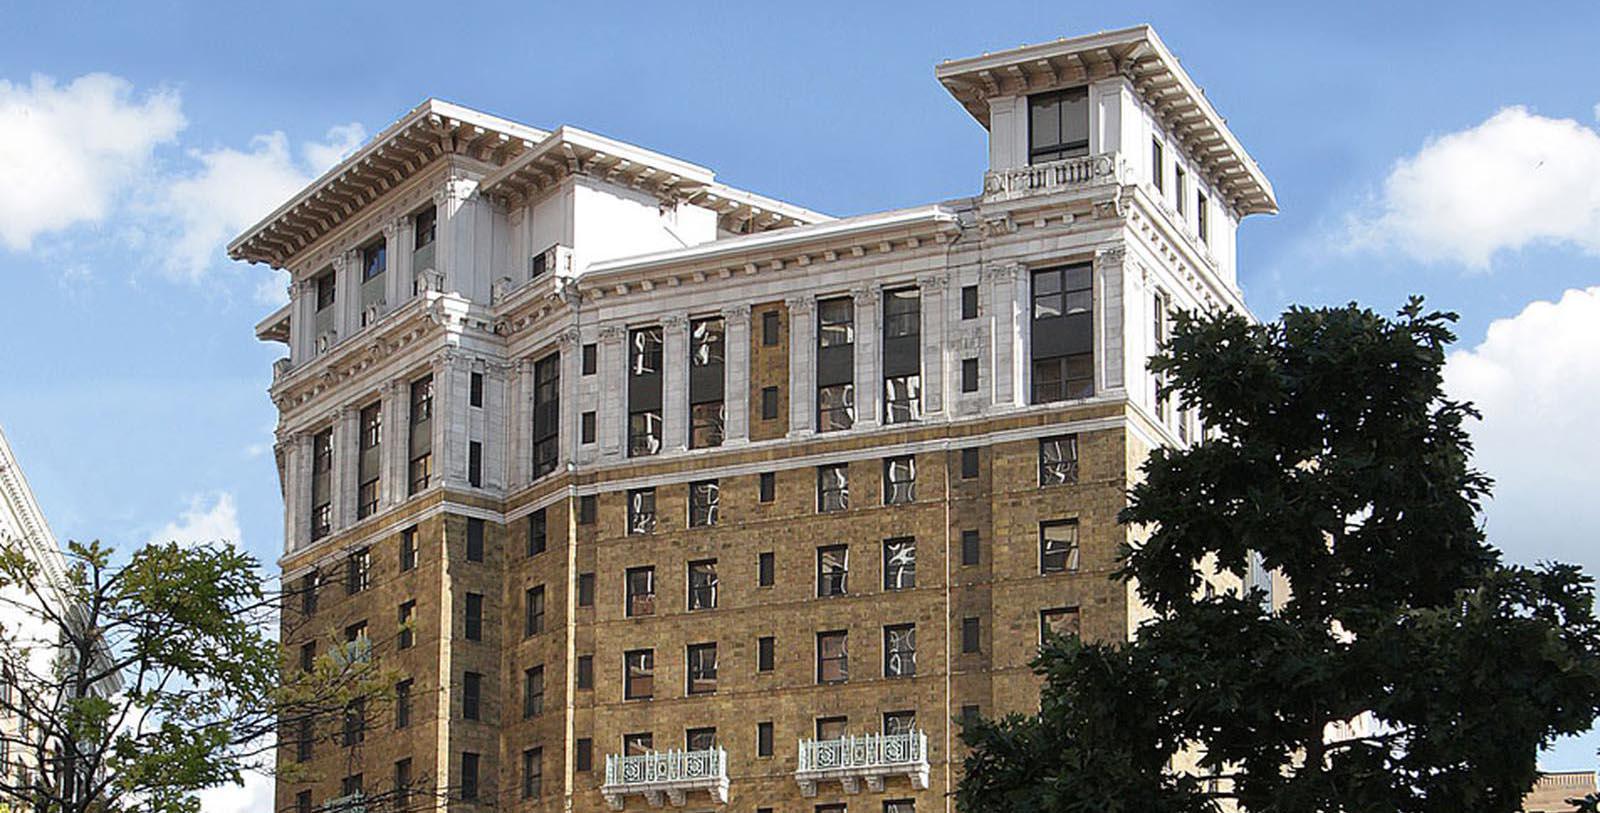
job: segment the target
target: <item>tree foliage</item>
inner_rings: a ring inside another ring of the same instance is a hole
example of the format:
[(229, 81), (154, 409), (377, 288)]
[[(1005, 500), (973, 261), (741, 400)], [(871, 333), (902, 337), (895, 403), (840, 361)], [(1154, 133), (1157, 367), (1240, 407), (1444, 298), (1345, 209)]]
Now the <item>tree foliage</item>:
[(107, 813), (134, 809), (156, 813), (198, 812), (197, 790), (241, 781), (244, 771), (271, 763), (280, 720), (339, 712), (352, 698), (377, 692), (377, 671), (365, 658), (328, 659), (311, 673), (288, 667), (274, 635), (281, 595), (269, 589), (254, 559), (228, 542), (202, 545), (148, 544), (119, 560), (110, 546), (70, 543), (63, 570), (45, 564), (20, 541), (8, 540), (0, 549), (0, 606), (9, 622), (0, 626), (0, 663), (8, 689), (0, 692), (0, 713), (10, 721), (0, 732), (11, 770), (0, 773), (0, 803), (38, 813)]
[[(1443, 395), (1442, 372), (1454, 314), (1427, 312), (1415, 298), (1392, 319), (1359, 307), (1288, 310), (1276, 324), (1255, 324), (1236, 314), (1177, 315), (1172, 339), (1151, 364), (1185, 408), (1195, 409), (1207, 431), (1194, 446), (1152, 452), (1120, 518), (1144, 539), (1126, 550), (1118, 579), (1128, 580), (1156, 616), (1121, 645), (1051, 639), (1033, 663), (1044, 680), (1040, 714), (972, 723), (962, 733), (971, 750), (957, 800), (966, 813), (1011, 810), (1182, 813), (1230, 810), (1303, 812), (1509, 813), (1536, 779), (1536, 751), (1557, 736), (1586, 731), (1600, 712), (1600, 635), (1590, 578), (1573, 566), (1551, 563), (1532, 568), (1507, 564), (1485, 537), (1478, 514), (1491, 482), (1470, 466), (1471, 443), (1463, 424), (1475, 410)], [(1286, 578), (1291, 592), (1274, 612), (1255, 591), (1207, 592), (1202, 579), (1221, 572), (1243, 584), (1253, 553)]]

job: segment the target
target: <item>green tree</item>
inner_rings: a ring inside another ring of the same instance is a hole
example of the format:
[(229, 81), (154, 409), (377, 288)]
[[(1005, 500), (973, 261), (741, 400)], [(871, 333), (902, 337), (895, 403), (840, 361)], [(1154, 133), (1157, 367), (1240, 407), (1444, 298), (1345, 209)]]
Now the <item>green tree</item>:
[[(965, 813), (997, 811), (1196, 813), (1235, 809), (1280, 813), (1499, 813), (1517, 810), (1536, 776), (1536, 752), (1556, 736), (1588, 730), (1600, 709), (1600, 640), (1590, 578), (1569, 565), (1513, 566), (1486, 541), (1478, 515), (1491, 483), (1470, 466), (1471, 444), (1462, 424), (1475, 410), (1443, 396), (1441, 377), (1454, 314), (1427, 312), (1415, 298), (1392, 319), (1359, 307), (1288, 310), (1276, 324), (1254, 324), (1236, 314), (1178, 315), (1173, 336), (1152, 367), (1206, 426), (1205, 438), (1188, 449), (1159, 449), (1150, 456), (1120, 518), (1145, 538), (1125, 551), (1120, 572), (1156, 616), (1125, 644), (1049, 640), (1033, 664), (1044, 680), (1039, 715), (976, 721), (961, 733), (970, 750), (957, 800)], [(1201, 581), (1209, 571), (1244, 578), (1254, 555), (1287, 578), (1291, 594), (1272, 612), (1256, 590), (1209, 595)]]
[(0, 742), (10, 769), (0, 772), (0, 804), (37, 813), (106, 813), (134, 809), (156, 813), (192, 813), (199, 810), (197, 791), (240, 781), (245, 770), (270, 768), (280, 721), (339, 714), (355, 698), (380, 697), (381, 675), (365, 652), (352, 647), (334, 649), (307, 672), (287, 663), (274, 636), (281, 596), (268, 588), (254, 559), (228, 543), (198, 545), (148, 544), (119, 560), (112, 549), (99, 543), (69, 545), (64, 561), (29, 548), (21, 540), (6, 540), (0, 552), (0, 714)]

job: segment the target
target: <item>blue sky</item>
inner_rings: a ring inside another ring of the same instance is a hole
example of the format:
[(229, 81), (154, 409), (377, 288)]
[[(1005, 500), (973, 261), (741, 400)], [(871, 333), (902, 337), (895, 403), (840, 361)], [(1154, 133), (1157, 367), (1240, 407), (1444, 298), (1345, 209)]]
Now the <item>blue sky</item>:
[[(986, 160), (983, 132), (931, 77), (937, 60), (1142, 22), (1153, 23), (1275, 183), (1282, 214), (1248, 219), (1240, 233), (1241, 281), (1251, 308), (1267, 318), (1289, 303), (1363, 302), (1390, 311), (1414, 291), (1463, 316), (1449, 386), (1484, 406), (1479, 463), (1501, 482), (1487, 519), (1492, 537), (1518, 561), (1557, 557), (1600, 567), (1586, 529), (1600, 524), (1593, 405), (1600, 394), (1600, 89), (1600, 4), (1547, 4), (1535, 15), (1497, 3), (1411, 4), (1156, 3), (986, 2), (753, 4), (513, 5), (270, 3), (25, 4), (0, 0), (0, 418), (59, 537), (138, 542), (153, 536), (235, 534), (267, 562), (276, 558), (282, 514), (270, 447), (274, 412), (264, 393), (279, 347), (257, 344), (251, 330), (283, 286), (271, 272), (227, 262), (220, 244), (350, 148), (432, 95), (546, 128), (569, 123), (710, 166), (727, 182), (840, 216), (975, 194)], [(1548, 767), (1593, 767), (1597, 736), (1548, 753)]]

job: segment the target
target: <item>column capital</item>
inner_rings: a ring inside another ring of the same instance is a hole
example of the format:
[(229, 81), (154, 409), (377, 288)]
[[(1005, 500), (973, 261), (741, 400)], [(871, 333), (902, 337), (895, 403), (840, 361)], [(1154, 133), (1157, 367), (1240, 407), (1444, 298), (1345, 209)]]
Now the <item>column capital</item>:
[(435, 354), (429, 361), (430, 366), (435, 373), (440, 373), (455, 365), (459, 360), (459, 354), (452, 349), (447, 348)]
[(579, 343), (580, 335), (578, 328), (574, 327), (570, 327), (560, 332), (557, 337), (559, 346), (563, 351), (570, 351)]
[(853, 287), (850, 292), (857, 306), (866, 305), (873, 305), (878, 302), (881, 294), (881, 288), (875, 284), (870, 285)]
[(399, 219), (394, 219), (383, 224), (382, 229), (386, 243), (392, 243), (397, 235), (399, 227)]
[(1024, 270), (1024, 266), (1020, 263), (1006, 263), (987, 266), (981, 269), (981, 274), (995, 281), (1008, 282), (1014, 281), (1019, 278)]
[(686, 315), (682, 314), (669, 314), (661, 317), (661, 321), (664, 331), (676, 333), (686, 331), (688, 326), (688, 319)]
[(796, 315), (807, 315), (813, 312), (815, 308), (817, 299), (815, 294), (805, 294), (798, 296), (790, 297), (785, 299), (785, 304), (790, 313)]
[(1095, 256), (1095, 262), (1098, 264), (1121, 264), (1126, 256), (1126, 250), (1125, 245), (1120, 243), (1102, 248), (1096, 251)]
[(918, 277), (917, 281), (920, 288), (926, 291), (940, 291), (944, 290), (948, 287), (950, 280), (950, 274), (947, 272), (938, 273), (925, 275)]
[(740, 303), (725, 307), (720, 311), (723, 317), (727, 322), (740, 321), (747, 321), (751, 313), (751, 305), (748, 303)]
[(600, 341), (609, 343), (624, 340), (626, 336), (626, 329), (623, 325), (612, 324), (601, 327), (598, 333)]

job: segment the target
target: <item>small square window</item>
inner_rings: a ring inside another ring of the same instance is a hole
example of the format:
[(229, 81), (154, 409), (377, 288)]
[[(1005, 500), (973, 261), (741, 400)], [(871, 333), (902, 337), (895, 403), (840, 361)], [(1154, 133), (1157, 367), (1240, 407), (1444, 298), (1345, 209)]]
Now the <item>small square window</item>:
[(417, 530), (416, 525), (403, 530), (401, 534), (399, 567), (402, 573), (416, 569), (418, 552), (417, 541)]
[(713, 559), (690, 562), (688, 568), (688, 610), (700, 610), (715, 609), (717, 605), (719, 584), (717, 573), (717, 561)]
[(547, 547), (547, 516), (546, 509), (540, 508), (529, 515), (527, 528), (526, 551), (527, 556), (531, 557), (544, 552)]
[(596, 442), (596, 423), (597, 417), (595, 411), (586, 411), (581, 413), (580, 422), (580, 442), (584, 444), (592, 444)]
[(779, 344), (780, 322), (780, 313), (775, 310), (769, 310), (762, 313), (762, 345), (767, 346), (775, 346)]
[(465, 558), (468, 562), (484, 562), (485, 525), (484, 520), (477, 518), (467, 518), (466, 530)]
[(774, 727), (771, 721), (757, 722), (757, 741), (756, 756), (761, 757), (772, 757), (774, 750)]
[(470, 592), (464, 595), (464, 637), (470, 641), (482, 641), (484, 595)]
[(625, 576), (625, 616), (630, 617), (653, 615), (656, 593), (654, 579), (654, 567), (636, 567), (627, 570)]
[(962, 531), (961, 542), (961, 565), (966, 566), (975, 566), (980, 564), (980, 536), (978, 531), (974, 529), (967, 529)]
[(597, 346), (593, 343), (582, 344), (581, 353), (581, 375), (591, 375), (596, 372), (597, 362)]
[(775, 552), (767, 551), (759, 554), (758, 561), (758, 586), (765, 587), (772, 587), (775, 582)]
[(772, 503), (775, 498), (775, 472), (764, 472), (759, 475), (758, 490), (758, 500), (762, 503)]
[(768, 386), (761, 389), (761, 420), (773, 420), (779, 418), (779, 409), (778, 386)]
[[(640, 699), (649, 699), (653, 697), (653, 675), (654, 667), (653, 650), (645, 649), (625, 652), (625, 678), (624, 691), (625, 699), (631, 700)], [(643, 750), (650, 750), (647, 744)]]
[(654, 488), (645, 488), (628, 491), (628, 522), (627, 531), (630, 535), (654, 533), (656, 526), (656, 493)]
[(525, 590), (524, 604), (525, 608), (525, 619), (524, 632), (525, 636), (529, 636), (542, 633), (545, 628), (546, 604), (545, 588), (542, 584)]
[(480, 720), (480, 714), (482, 691), (482, 674), (468, 671), (463, 673), (462, 686), (462, 719), (469, 720)]
[(915, 802), (911, 799), (898, 799), (896, 800), (885, 800), (883, 803), (883, 813), (915, 813)]
[(981, 718), (981, 713), (980, 706), (976, 704), (965, 704), (960, 707), (958, 718), (964, 725), (975, 722)]
[(623, 735), (623, 754), (627, 756), (638, 756), (651, 752), (653, 748), (653, 734), (649, 732), (627, 734)]
[(718, 480), (697, 481), (689, 485), (689, 512), (688, 523), (690, 527), (705, 527), (717, 524), (719, 518), (720, 490)]
[(593, 743), (591, 738), (577, 738), (575, 745), (575, 772), (588, 772), (592, 770), (593, 762)]
[(468, 470), (469, 486), (476, 488), (482, 486), (483, 459), (483, 447), (480, 441), (469, 441)]
[(1069, 484), (1077, 482), (1078, 473), (1078, 452), (1076, 435), (1061, 435), (1041, 439), (1039, 445), (1039, 482), (1041, 486)]
[(904, 624), (884, 627), (884, 678), (910, 677), (916, 675), (916, 645), (914, 624)]
[(593, 655), (581, 655), (576, 658), (575, 678), (576, 688), (580, 690), (590, 690), (594, 688)]
[(842, 683), (848, 681), (848, 650), (847, 631), (840, 630), (817, 633), (817, 684)]
[(1076, 520), (1065, 520), (1040, 523), (1040, 574), (1047, 574), (1077, 571), (1079, 566), (1078, 528)]
[(579, 496), (578, 517), (578, 523), (586, 525), (592, 524), (596, 521), (597, 509), (597, 501), (595, 495)]
[(975, 447), (961, 449), (961, 479), (973, 479), (979, 477), (979, 449)]
[(525, 720), (542, 714), (544, 710), (545, 686), (544, 667), (540, 665), (524, 670), (523, 705), (522, 715)]
[(685, 751), (706, 751), (715, 748), (717, 743), (715, 727), (699, 727), (686, 729), (685, 734)]
[(980, 652), (981, 644), (981, 621), (979, 617), (970, 616), (962, 618), (961, 629), (961, 642), (962, 652), (968, 654)]
[(1048, 634), (1061, 635), (1071, 637), (1079, 637), (1081, 633), (1081, 622), (1078, 608), (1073, 607), (1049, 609), (1040, 611), (1040, 639), (1041, 643)]
[(968, 285), (961, 288), (961, 318), (965, 320), (977, 318), (978, 314), (978, 285)]
[(886, 711), (882, 714), (883, 734), (894, 736), (912, 734), (916, 729), (916, 714), (914, 710)]
[(460, 798), (465, 801), (477, 801), (479, 793), (479, 754), (471, 752), (462, 752), (461, 757), (461, 767)]
[(818, 467), (818, 512), (844, 511), (849, 507), (848, 469), (846, 464), (842, 463)]
[(907, 537), (885, 540), (883, 544), (883, 573), (884, 581), (883, 588), (887, 591), (911, 589), (916, 586), (916, 543), (914, 538)]
[(961, 390), (965, 393), (973, 393), (979, 390), (979, 363), (977, 358), (962, 359), (961, 374)]
[(713, 643), (688, 645), (686, 654), (687, 664), (687, 682), (686, 693), (690, 695), (714, 693), (717, 689), (718, 661), (717, 645)]
[(484, 374), (480, 372), (471, 372), (469, 379), (469, 403), (471, 407), (481, 408), (484, 404)]
[(817, 548), (817, 597), (841, 596), (847, 594), (848, 582), (848, 545), (835, 545)]
[(887, 458), (884, 463), (884, 491), (883, 500), (885, 505), (909, 504), (915, 501), (916, 466), (914, 455)]
[(576, 601), (578, 607), (590, 607), (594, 605), (596, 574), (592, 573), (580, 573), (577, 578), (576, 587), (577, 592)]
[(775, 637), (766, 636), (758, 638), (757, 671), (761, 673), (774, 672), (775, 664)]

